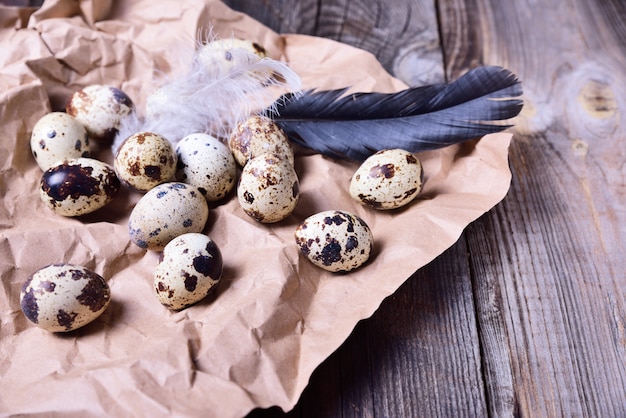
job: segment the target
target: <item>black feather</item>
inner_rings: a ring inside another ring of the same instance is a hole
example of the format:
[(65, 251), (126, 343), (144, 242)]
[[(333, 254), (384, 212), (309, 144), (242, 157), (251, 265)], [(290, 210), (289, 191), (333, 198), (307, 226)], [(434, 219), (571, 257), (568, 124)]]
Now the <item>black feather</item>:
[(512, 125), (496, 123), (519, 115), (522, 107), (522, 100), (513, 98), (522, 94), (521, 84), (515, 75), (500, 67), (486, 66), (473, 69), (449, 84), (437, 84), (406, 89), (397, 93), (356, 93), (345, 95), (347, 89), (320, 91), (309, 90), (302, 93), (285, 95), (275, 103), (273, 118), (295, 143), (330, 157), (362, 161), (379, 149), (401, 148), (413, 152), (435, 149), (477, 138), (487, 134), (502, 131)]

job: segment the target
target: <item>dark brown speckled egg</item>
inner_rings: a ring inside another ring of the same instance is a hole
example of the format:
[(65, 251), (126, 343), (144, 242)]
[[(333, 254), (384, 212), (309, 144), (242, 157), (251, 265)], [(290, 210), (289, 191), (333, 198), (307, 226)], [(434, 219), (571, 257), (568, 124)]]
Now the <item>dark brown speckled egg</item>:
[(297, 228), (295, 232), (295, 240), (302, 254), (315, 265), (323, 269), (333, 272), (345, 272), (353, 270), (361, 266), (369, 259), (374, 243), (372, 232), (364, 220), (356, 215), (344, 211), (330, 210), (317, 213), (305, 219)]
[(223, 268), (222, 256), (217, 244), (206, 235), (199, 233), (189, 233), (178, 236), (165, 246), (162, 259), (156, 269), (154, 277), (154, 289), (160, 303), (170, 309), (179, 310), (190, 306), (205, 298), (221, 279)]
[(112, 167), (104, 162), (89, 158), (79, 158), (66, 161), (51, 167), (43, 173), (40, 183), (40, 196), (45, 205), (60, 215), (73, 217), (90, 213), (103, 207), (113, 199), (119, 190), (120, 183)]
[(421, 190), (423, 171), (421, 163), (413, 153), (400, 149), (388, 149), (379, 151), (368, 158), (362, 163), (351, 178), (349, 189), (350, 195), (357, 201), (377, 210), (386, 210), (398, 208), (406, 205), (415, 199)]
[(93, 321), (103, 313), (110, 303), (110, 289), (103, 277), (85, 267), (67, 264), (53, 264), (40, 269), (30, 276), (23, 285), (20, 295), (20, 303), (22, 311), (28, 319), (39, 327), (52, 332), (65, 332), (77, 329)]
[(139, 132), (130, 136), (123, 141), (116, 153), (114, 163), (114, 168), (122, 184), (134, 190), (141, 192), (146, 192), (158, 185), (172, 180), (175, 176), (177, 165), (177, 156), (175, 150), (169, 141), (162, 136), (151, 132)]
[(68, 99), (66, 106), (66, 112), (80, 122), (85, 128), (91, 138), (100, 141), (108, 142), (113, 140), (118, 131), (121, 119), (133, 112), (133, 104), (131, 99), (120, 89), (110, 86), (93, 84), (73, 93)]
[(245, 213), (257, 221), (264, 223), (271, 223), (278, 222), (288, 217), (296, 207), (299, 200), (299, 181), (295, 170), (289, 161), (274, 154), (263, 154), (248, 160), (241, 173), (237, 190), (238, 200)]
[(266, 153), (274, 154), (282, 158), (287, 159), (292, 166), (294, 165), (294, 152), (286, 134), (273, 120), (267, 117), (255, 115), (243, 121), (236, 126), (231, 135), (228, 142), (229, 147), (237, 163), (243, 167), (249, 160)]

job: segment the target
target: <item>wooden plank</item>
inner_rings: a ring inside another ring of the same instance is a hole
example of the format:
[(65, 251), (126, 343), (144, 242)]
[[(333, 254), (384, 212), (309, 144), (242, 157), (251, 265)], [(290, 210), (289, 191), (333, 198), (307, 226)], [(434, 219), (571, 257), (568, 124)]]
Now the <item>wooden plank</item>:
[(424, 1), (398, 0), (387, 2), (375, 0), (331, 0), (313, 1), (279, 0), (268, 2), (251, 2), (243, 0), (226, 0), (226, 4), (253, 17), (279, 33), (299, 33), (329, 38), (372, 52), (388, 71), (409, 85), (419, 85), (443, 81), (442, 55), (439, 40), (436, 10), (432, 1)]
[(368, 337), (370, 356), (374, 359), (372, 364), (377, 382), (374, 392), (374, 404), (378, 407), (374, 416), (405, 417), (433, 417), (440, 416), (471, 417), (486, 416), (487, 407), (481, 369), (480, 352), (466, 245), (461, 239), (442, 256), (420, 270), (395, 294), (386, 301), (386, 306), (372, 318)]
[[(485, 0), (440, 1), (442, 29), (449, 73), (454, 75), (473, 63), (499, 64), (514, 70), (524, 81), (527, 105), (510, 154), (514, 181), (505, 202), (469, 228), (466, 234), (470, 251), (489, 404), (490, 416), (626, 416), (626, 353), (625, 322), (626, 264), (622, 246), (626, 239), (623, 227), (626, 215), (624, 122), (626, 81), (623, 75), (626, 32), (623, 18), (625, 14), (623, 1), (544, 1), (536, 12), (528, 3), (501, 3)], [(481, 48), (464, 48), (468, 38)]]

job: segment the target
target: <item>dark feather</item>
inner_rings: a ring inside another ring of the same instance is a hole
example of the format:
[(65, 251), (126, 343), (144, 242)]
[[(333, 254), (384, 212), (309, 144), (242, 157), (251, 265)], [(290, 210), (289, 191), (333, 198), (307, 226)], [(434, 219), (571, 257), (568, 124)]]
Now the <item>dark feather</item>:
[(324, 91), (310, 90), (302, 93), (283, 96), (276, 104), (274, 119), (295, 143), (330, 157), (362, 161), (379, 149), (401, 148), (413, 152), (435, 149), (477, 138), (487, 134), (501, 131), (512, 126), (497, 122), (516, 117), (522, 109), (522, 100), (513, 98), (522, 94), (521, 84), (514, 74), (500, 67), (486, 66), (473, 69), (450, 84), (438, 84), (411, 88), (395, 93), (356, 93), (345, 95), (347, 89)]

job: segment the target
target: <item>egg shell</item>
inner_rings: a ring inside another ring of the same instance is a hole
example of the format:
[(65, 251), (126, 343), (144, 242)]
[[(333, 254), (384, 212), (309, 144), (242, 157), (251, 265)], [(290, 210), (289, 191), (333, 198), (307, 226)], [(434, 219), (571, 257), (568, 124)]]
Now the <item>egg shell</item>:
[(235, 49), (243, 49), (254, 54), (259, 58), (264, 58), (268, 56), (264, 47), (257, 43), (250, 40), (238, 38), (224, 38), (222, 39), (216, 39), (206, 43), (200, 47), (199, 52), (200, 59), (212, 58), (214, 54), (219, 54), (221, 58), (228, 61), (228, 57), (224, 54)]
[(53, 112), (45, 115), (39, 119), (33, 128), (30, 140), (31, 151), (39, 167), (44, 171), (59, 162), (71, 159), (90, 156), (89, 139), (86, 131), (82, 124), (70, 115), (63, 112)]
[(209, 208), (206, 200), (196, 187), (179, 182), (169, 182), (157, 186), (142, 196), (133, 209), (129, 217), (128, 228), (131, 241), (139, 247), (150, 250), (160, 251), (173, 239), (186, 233), (200, 232), (204, 229), (209, 213)]
[(21, 308), (26, 317), (37, 326), (52, 332), (65, 332), (77, 329), (93, 321), (101, 315), (110, 304), (110, 289), (103, 277), (85, 267), (68, 264), (53, 264), (40, 269), (30, 276), (23, 285), (20, 295), (20, 302)]
[(361, 266), (369, 259), (374, 243), (373, 235), (369, 227), (363, 219), (356, 215), (345, 211), (331, 210), (317, 213), (307, 218), (295, 229), (295, 241), (303, 255), (316, 266), (332, 272), (345, 272), (353, 270)]
[(229, 147), (234, 156), (236, 161), (243, 167), (249, 160), (265, 153), (271, 153), (288, 160), (293, 167), (294, 163), (294, 152), (286, 134), (272, 119), (262, 116), (253, 116), (238, 124), (233, 131), (229, 139)]
[(352, 177), (350, 182), (349, 191), (353, 199), (375, 209), (384, 210), (393, 209), (404, 206), (416, 198), (422, 187), (422, 179), (423, 171), (421, 163), (415, 155), (408, 151), (400, 149), (389, 149), (379, 151), (368, 158), (361, 164)]
[(120, 183), (112, 167), (104, 162), (89, 158), (78, 158), (62, 162), (50, 168), (43, 173), (40, 182), (40, 197), (44, 204), (57, 214), (72, 217), (90, 213), (103, 207), (113, 200), (120, 188)]
[(115, 87), (97, 84), (86, 86), (86, 87), (73, 93), (68, 99), (66, 103), (66, 112), (77, 119), (86, 129), (89, 135), (94, 139), (100, 141), (113, 141), (118, 131), (121, 119), (133, 111), (133, 104), (131, 99), (121, 90)]
[(221, 252), (217, 244), (206, 235), (198, 233), (186, 233), (175, 238), (167, 244), (163, 250), (162, 258), (156, 268), (154, 278), (154, 289), (160, 303), (170, 309), (179, 310), (186, 308), (204, 299), (219, 282), (223, 272), (223, 264)]
[(257, 221), (264, 223), (272, 223), (280, 221), (289, 216), (295, 208), (299, 199), (299, 183), (297, 175), (292, 165), (287, 161), (273, 154), (263, 154), (250, 160), (242, 170), (237, 189), (238, 200), (245, 213)]
[(175, 151), (177, 156), (177, 163), (176, 180), (182, 182), (196, 186), (209, 202), (221, 200), (232, 191), (237, 181), (237, 166), (234, 158), (228, 147), (216, 138), (210, 135), (201, 133), (195, 133), (185, 137), (178, 143)]
[(177, 157), (174, 149), (169, 141), (162, 136), (151, 132), (138, 132), (125, 139), (119, 147), (115, 155), (114, 168), (122, 184), (136, 191), (146, 192), (159, 184), (173, 180), (176, 172)]
[[(252, 64), (262, 59), (267, 57), (267, 52), (262, 46), (255, 42), (249, 40), (236, 38), (225, 38), (221, 39), (216, 39), (200, 46), (196, 54), (196, 59), (202, 64), (216, 75), (230, 73), (236, 66), (244, 64)], [(247, 54), (240, 54), (239, 51), (243, 51)]]

